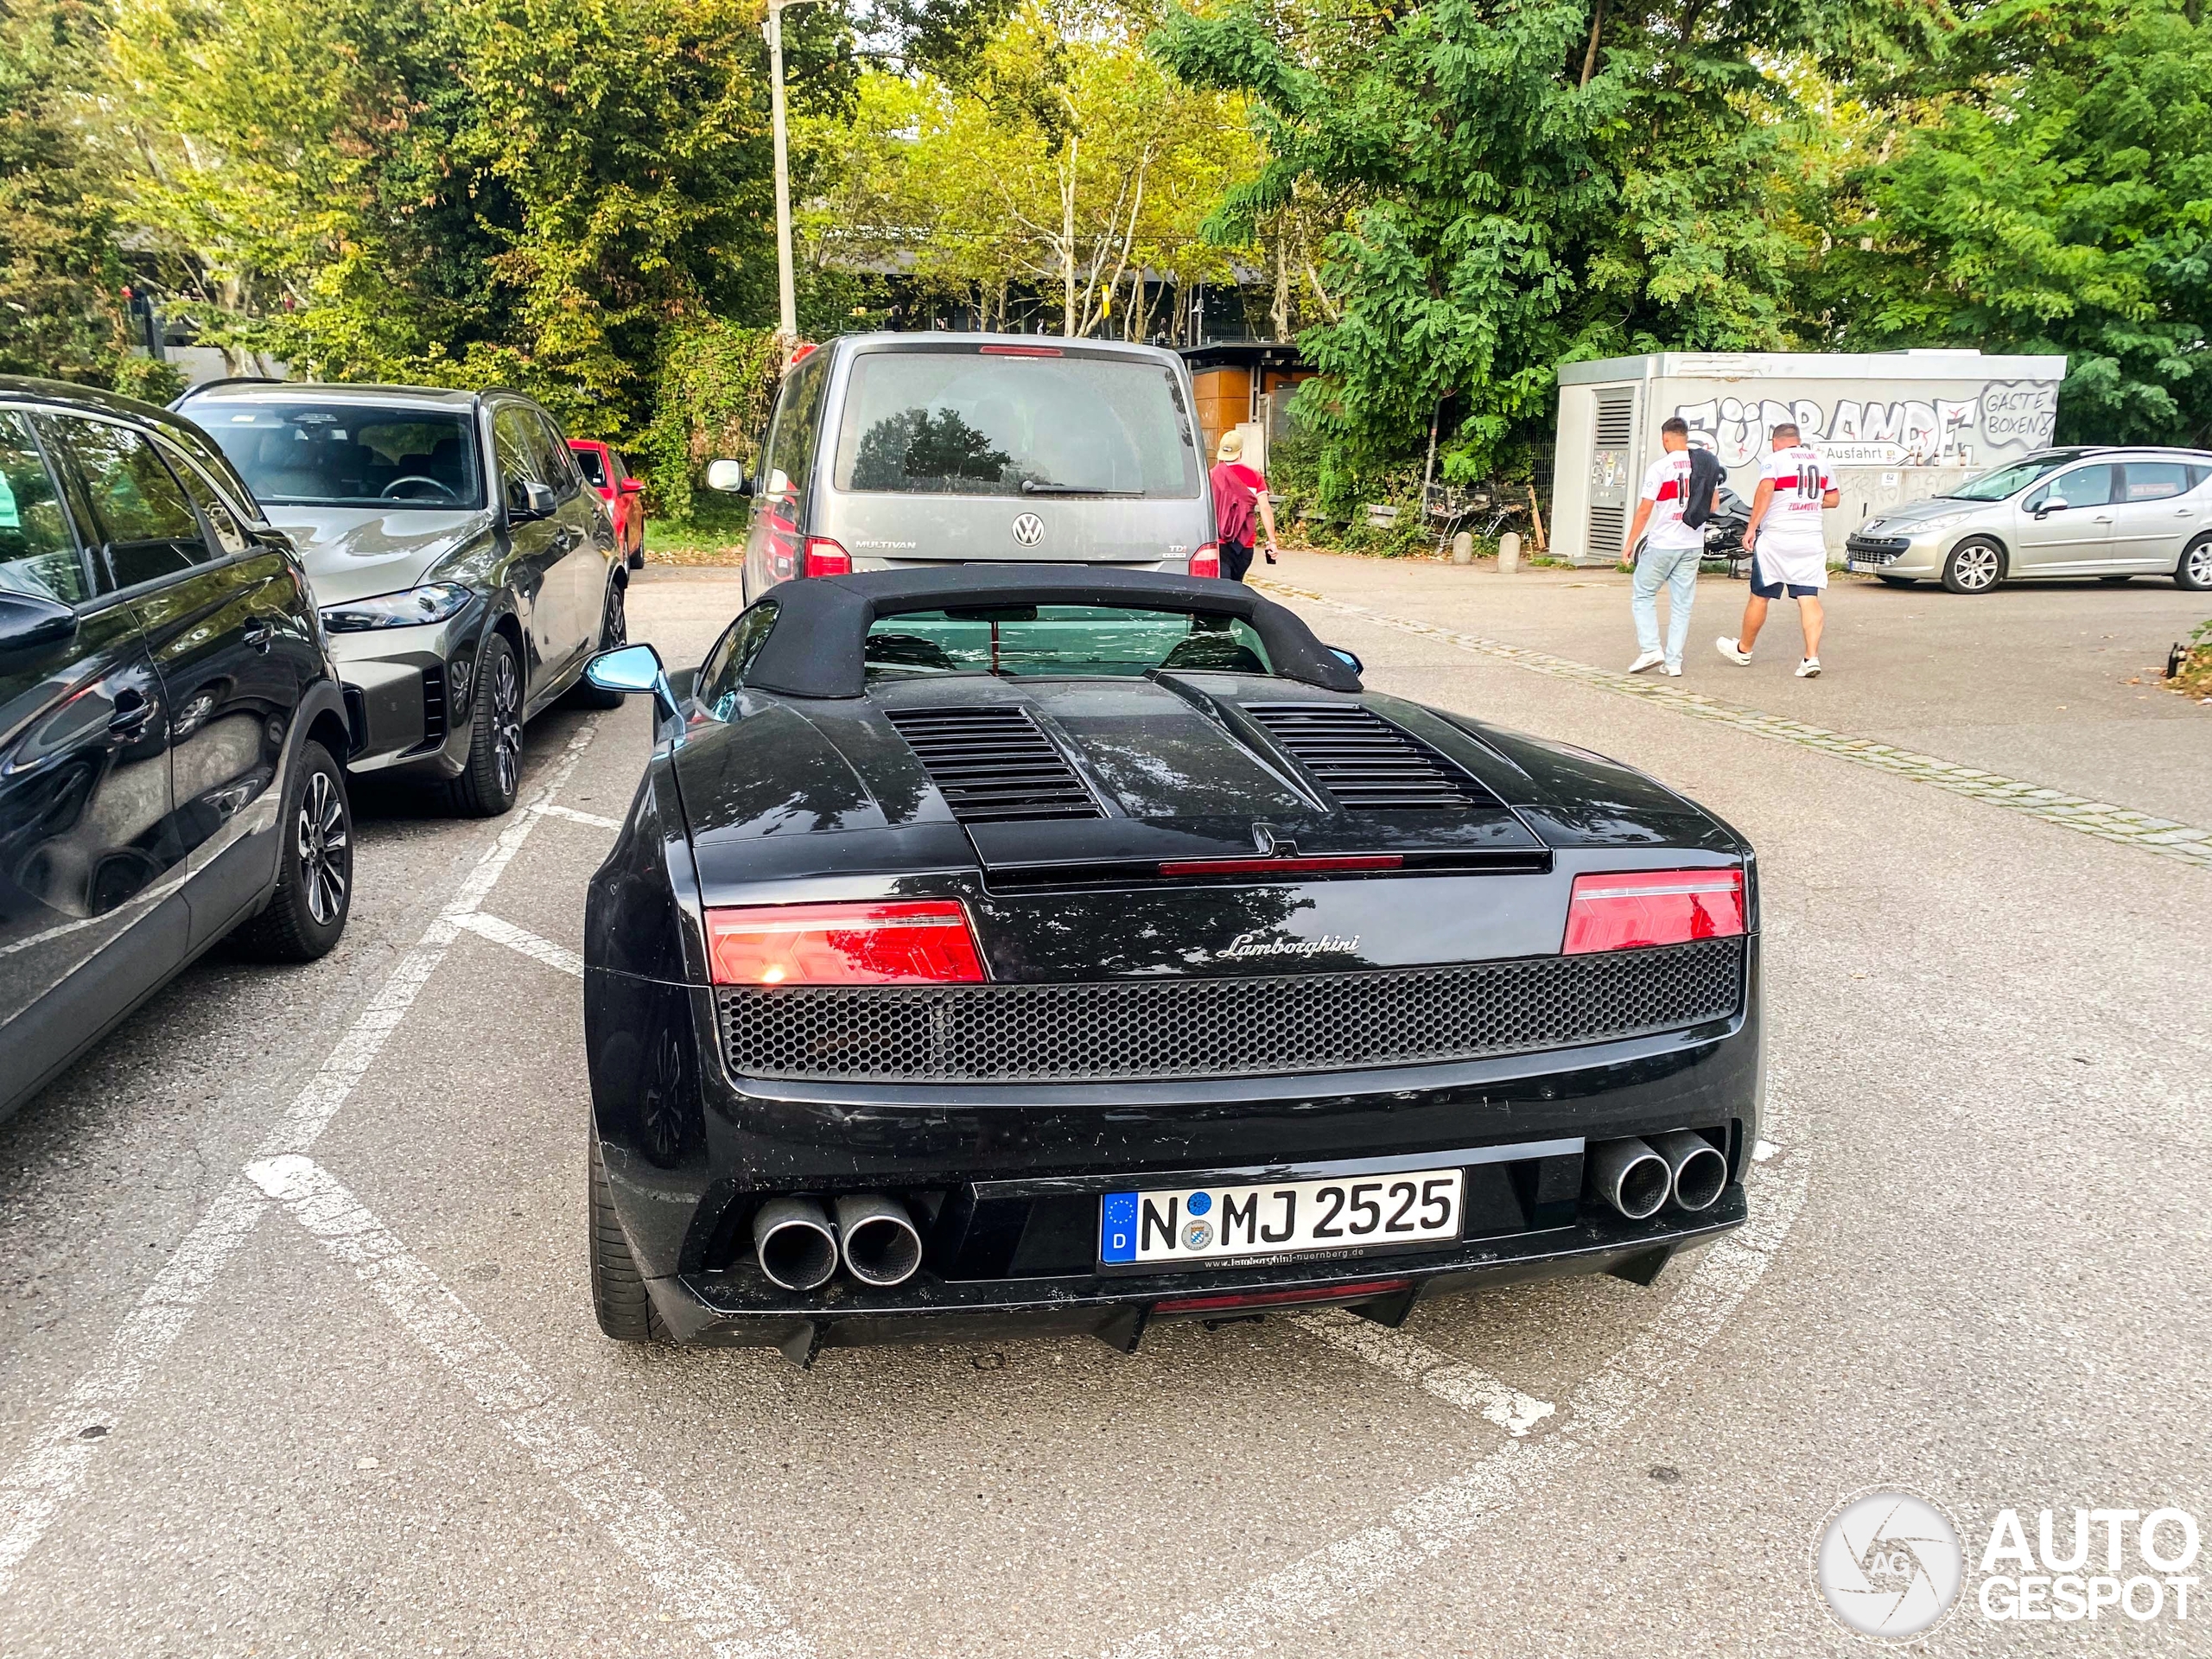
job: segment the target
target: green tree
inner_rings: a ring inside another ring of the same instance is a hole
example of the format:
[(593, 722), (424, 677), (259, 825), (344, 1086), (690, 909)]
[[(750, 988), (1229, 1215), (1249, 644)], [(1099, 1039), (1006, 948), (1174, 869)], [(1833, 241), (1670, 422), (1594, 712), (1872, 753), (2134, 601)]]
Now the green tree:
[(1777, 346), (1785, 342), (1792, 244), (1766, 213), (1769, 179), (1794, 101), (1772, 69), (1796, 57), (1834, 66), (1887, 50), (1928, 11), (1910, 0), (1745, 0), (1607, 6), (1605, 0), (1442, 0), (1349, 12), (1300, 0), (1237, 1), (1211, 15), (1173, 14), (1154, 40), (1154, 51), (1188, 84), (1249, 93), (1268, 160), (1253, 181), (1229, 192), (1213, 229), (1224, 241), (1244, 242), (1306, 189), (1350, 207), (1349, 223), (1328, 240), (1317, 287), (1342, 315), (1306, 332), (1301, 343), (1323, 375), (1300, 396), (1299, 410), (1323, 441), (1322, 493), (1338, 507), (1420, 444), (1435, 410), (1452, 399), (1443, 450), (1448, 475), (1478, 479), (1549, 424), (1559, 362), (1650, 349)]
[(2212, 312), (2212, 28), (2178, 0), (1996, 0), (1967, 10), (1945, 50), (1929, 63), (1865, 88), (1818, 137), (1808, 219), (1815, 248), (1803, 300), (1827, 340), (1853, 347), (1950, 345), (2069, 356), (2059, 407), (2062, 439), (2116, 442), (2212, 442), (2212, 365), (2206, 339)]
[(0, 372), (49, 376), (159, 394), (157, 365), (130, 356), (120, 296), (125, 278), (118, 252), (116, 218), (97, 155), (87, 147), (77, 118), (99, 76), (99, 16), (77, 0), (0, 0)]

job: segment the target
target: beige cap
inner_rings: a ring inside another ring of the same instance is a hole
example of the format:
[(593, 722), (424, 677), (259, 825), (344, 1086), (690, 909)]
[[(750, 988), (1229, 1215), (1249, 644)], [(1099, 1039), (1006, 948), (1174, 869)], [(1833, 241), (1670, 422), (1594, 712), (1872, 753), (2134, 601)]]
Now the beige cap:
[(1233, 462), (1240, 460), (1243, 453), (1243, 441), (1241, 431), (1233, 429), (1224, 433), (1217, 446), (1217, 457), (1218, 462)]

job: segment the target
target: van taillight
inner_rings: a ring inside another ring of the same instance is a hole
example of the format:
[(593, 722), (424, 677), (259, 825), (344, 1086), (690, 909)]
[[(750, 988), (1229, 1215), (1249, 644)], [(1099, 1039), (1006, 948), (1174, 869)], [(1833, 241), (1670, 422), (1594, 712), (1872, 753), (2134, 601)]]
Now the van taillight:
[(1742, 870), (1684, 869), (1581, 874), (1573, 882), (1562, 954), (1581, 954), (1687, 943), (1700, 939), (1741, 935), (1746, 931)]
[(810, 537), (805, 541), (802, 573), (805, 577), (849, 575), (852, 569), (850, 556), (839, 543), (828, 537)]
[(1187, 574), (1193, 577), (1207, 577), (1218, 578), (1221, 574), (1219, 547), (1217, 543), (1209, 543), (1201, 545), (1192, 554)]
[(711, 980), (716, 984), (752, 986), (899, 984), (983, 982), (986, 977), (963, 906), (957, 900), (809, 904), (709, 909), (704, 912)]

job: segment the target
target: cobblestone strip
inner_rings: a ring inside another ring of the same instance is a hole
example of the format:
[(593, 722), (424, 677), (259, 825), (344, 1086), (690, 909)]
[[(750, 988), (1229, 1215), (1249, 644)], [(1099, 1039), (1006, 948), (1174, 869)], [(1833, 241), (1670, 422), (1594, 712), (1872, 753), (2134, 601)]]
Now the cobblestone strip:
[(1281, 582), (1254, 580), (1250, 585), (1292, 599), (1309, 601), (1375, 625), (1440, 640), (1459, 649), (1489, 656), (1538, 673), (1574, 681), (1653, 704), (1686, 716), (1725, 724), (1764, 738), (1815, 750), (2082, 832), (2212, 871), (2212, 830), (1777, 715), (1738, 707), (1705, 695), (1508, 643), (1385, 613)]

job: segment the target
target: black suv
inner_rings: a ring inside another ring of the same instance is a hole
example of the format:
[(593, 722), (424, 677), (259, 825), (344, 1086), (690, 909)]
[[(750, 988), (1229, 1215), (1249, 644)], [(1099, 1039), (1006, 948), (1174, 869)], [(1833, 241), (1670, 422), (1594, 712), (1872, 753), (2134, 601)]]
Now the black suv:
[(130, 399), (49, 382), (0, 377), (0, 1118), (3, 1118), (197, 955), (235, 930), (257, 955), (304, 962), (332, 949), (345, 926), (352, 889), (351, 818), (342, 763), (350, 741), (343, 700), (302, 563), (218, 448), (193, 423)]

